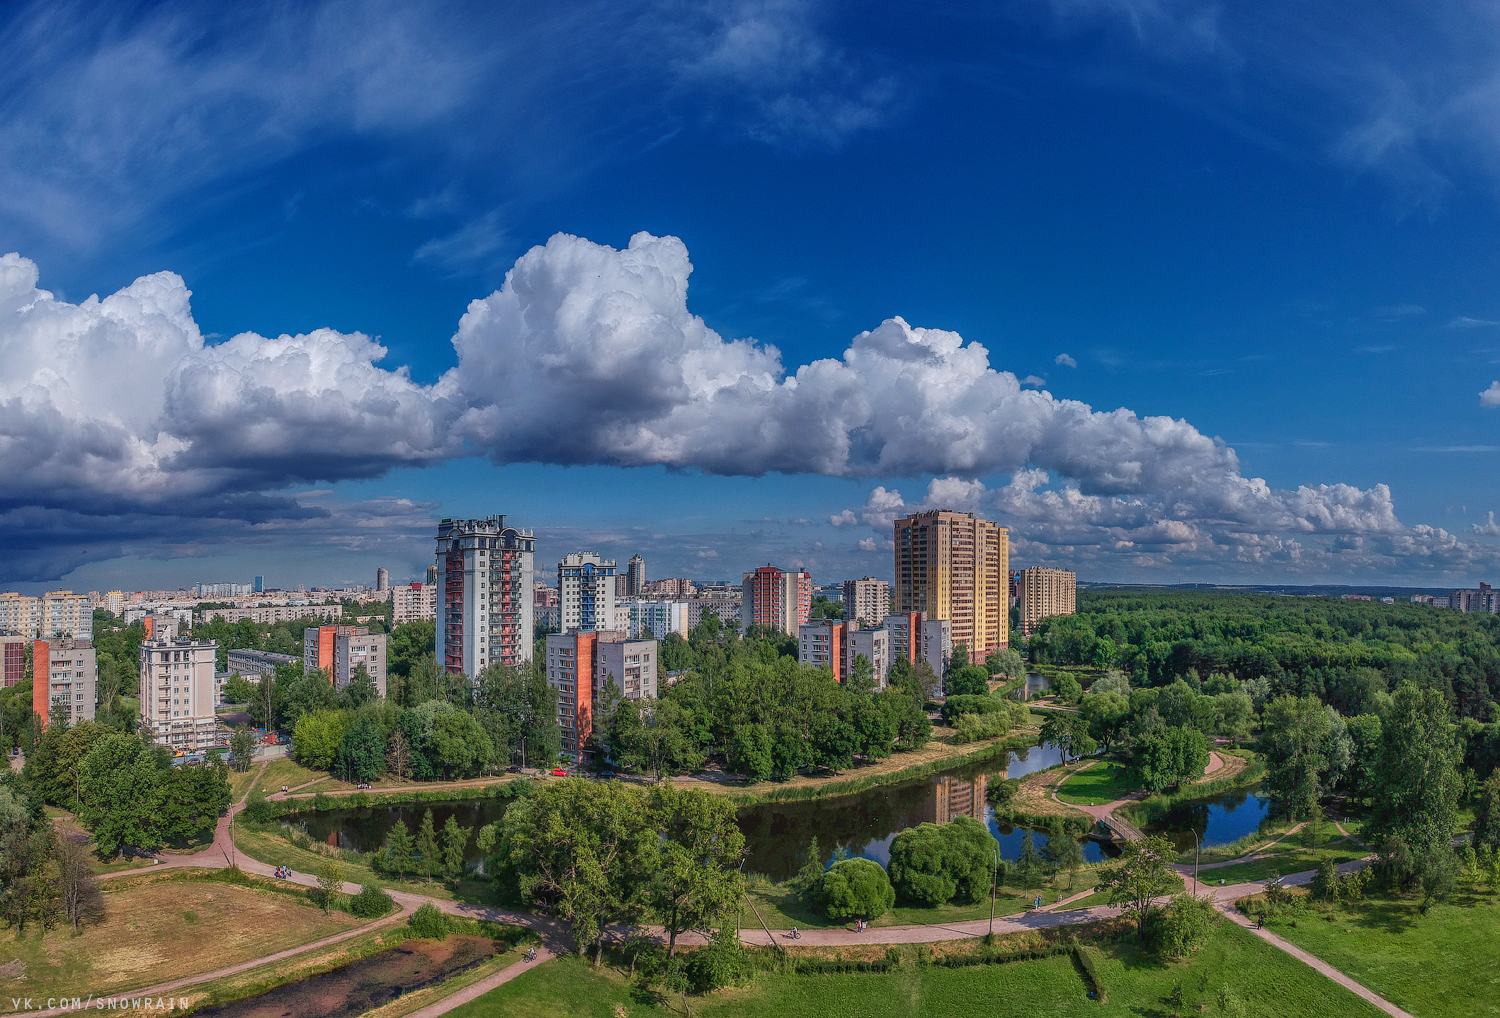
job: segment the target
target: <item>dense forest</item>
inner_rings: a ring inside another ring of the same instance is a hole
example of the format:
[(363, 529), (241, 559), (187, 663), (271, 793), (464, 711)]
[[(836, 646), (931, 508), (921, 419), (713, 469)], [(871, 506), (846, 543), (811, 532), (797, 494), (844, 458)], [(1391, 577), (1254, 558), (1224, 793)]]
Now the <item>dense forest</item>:
[(1077, 615), (1045, 619), (1029, 642), (1033, 662), (1120, 669), (1138, 685), (1166, 685), (1183, 676), (1227, 673), (1241, 679), (1268, 678), (1273, 693), (1321, 698), (1346, 714), (1364, 713), (1376, 689), (1392, 690), (1404, 680), (1441, 691), (1460, 717), (1489, 721), (1500, 689), (1500, 618), (1421, 606), (1307, 597), (1231, 594), (1214, 591), (1080, 591)]

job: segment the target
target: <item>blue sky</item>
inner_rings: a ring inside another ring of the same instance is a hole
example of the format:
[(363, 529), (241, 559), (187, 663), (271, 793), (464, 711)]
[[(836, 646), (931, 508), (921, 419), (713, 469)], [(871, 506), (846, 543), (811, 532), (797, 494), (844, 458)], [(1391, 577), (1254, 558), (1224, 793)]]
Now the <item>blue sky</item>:
[[(1497, 279), (1500, 52), (1494, 14), (1462, 4), (1233, 7), (1145, 0), (1041, 0), (1002, 7), (785, 3), (551, 5), (542, 12), (437, 4), (6, 6), (0, 58), (0, 222), (0, 343), (12, 368), (0, 394), (8, 588), (143, 586), (248, 578), (291, 584), (419, 575), (436, 516), (504, 512), (539, 532), (541, 567), (579, 546), (647, 557), (650, 574), (731, 577), (763, 561), (806, 565), (819, 581), (889, 571), (889, 518), (935, 504), (978, 510), (1012, 527), (1014, 564), (1065, 564), (1096, 580), (1469, 583), (1499, 575), (1500, 313)], [(487, 302), (461, 362), (452, 339), (474, 300)], [(783, 379), (832, 357), (841, 367)]]

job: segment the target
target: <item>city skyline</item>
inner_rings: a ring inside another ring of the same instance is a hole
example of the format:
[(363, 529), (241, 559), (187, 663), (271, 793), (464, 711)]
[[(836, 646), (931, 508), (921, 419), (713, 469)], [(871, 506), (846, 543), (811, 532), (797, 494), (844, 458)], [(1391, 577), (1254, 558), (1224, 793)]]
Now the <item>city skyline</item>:
[(734, 577), (764, 561), (830, 581), (890, 573), (892, 520), (936, 508), (975, 512), (1009, 529), (1012, 559), (1103, 582), (1380, 583), (1433, 588), (1469, 586), (1500, 569), (1500, 325), (1492, 125), (1477, 112), (1500, 53), (1474, 50), (1458, 6), (1374, 13), (1340, 65), (1317, 40), (1339, 35), (1340, 17), (1272, 3), (1264, 16), (1056, 3), (1000, 15), (855, 16), (819, 3), (763, 2), (691, 12), (648, 5), (499, 14), (481, 8), (392, 6), (367, 19), (340, 3), (229, 11), (205, 4), (145, 4), (117, 17), (17, 3), (3, 13), (9, 101), (0, 105), (0, 329), (2, 432), (0, 587), (32, 593), (272, 576), (285, 588), (390, 570), (393, 583), (422, 577), (437, 520), (504, 512), (533, 530), (546, 562), (583, 547), (620, 562), (642, 553), (656, 575)]

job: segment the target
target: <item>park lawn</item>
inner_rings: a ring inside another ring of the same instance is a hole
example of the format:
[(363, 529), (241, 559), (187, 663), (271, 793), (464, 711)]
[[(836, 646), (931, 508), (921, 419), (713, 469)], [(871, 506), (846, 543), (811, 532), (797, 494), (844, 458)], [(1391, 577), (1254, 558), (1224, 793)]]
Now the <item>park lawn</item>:
[[(1335, 863), (1343, 863), (1363, 858), (1371, 853), (1348, 838), (1321, 845), (1317, 854), (1300, 845), (1276, 852), (1264, 858), (1244, 863), (1202, 870), (1200, 876), (1203, 881), (1217, 884), (1221, 880), (1227, 884), (1266, 880), (1276, 875), (1287, 876), (1296, 873), (1317, 869), (1323, 856), (1332, 858)], [(1291, 846), (1297, 835), (1281, 844)]]
[(352, 789), (357, 787), (332, 777), (328, 772), (306, 768), (290, 758), (272, 761), (267, 767), (264, 775), (255, 785), (264, 794), (269, 795), (279, 792), (283, 783), (293, 789), (310, 782), (318, 782), (306, 790), (309, 794), (319, 791), (331, 791), (337, 789)]
[[(385, 888), (405, 891), (437, 899), (465, 901), (480, 904), (491, 904), (492, 886), (488, 881), (470, 880), (459, 881), (456, 893), (447, 883), (431, 880), (400, 880), (376, 872), (366, 864), (350, 860), (349, 853), (341, 853), (338, 858), (346, 881), (359, 884), (372, 883)], [(234, 828), (234, 841), (237, 849), (249, 857), (271, 866), (287, 865), (295, 872), (315, 874), (331, 856), (321, 852), (300, 848), (281, 836), (237, 823)]]
[(26, 968), (16, 977), (0, 980), (0, 994), (54, 996), (66, 990), (69, 996), (108, 995), (210, 971), (277, 952), (362, 925), (364, 921), (342, 912), (324, 913), (307, 899), (272, 891), (162, 873), (103, 882), (105, 918), (99, 925), (85, 926), (76, 938), (68, 926), (44, 934), (39, 926), (30, 924), (18, 938), (7, 933), (3, 957), (23, 962)]
[[(1062, 911), (1071, 911), (1109, 904), (1111, 892), (1107, 890), (1101, 890), (1066, 906)], [(1187, 889), (1187, 884), (1182, 877), (1174, 875), (1165, 894), (1176, 894), (1181, 893)]]
[[(1072, 959), (1065, 955), (1040, 960), (960, 968), (916, 967), (912, 947), (901, 948), (904, 965), (891, 973), (809, 976), (758, 974), (749, 985), (688, 999), (693, 1015), (702, 1018), (829, 1018), (847, 1015), (862, 1018), (993, 1018), (1077, 1018), (1101, 1016), (1166, 1016), (1175, 1012), (1167, 997), (1180, 980), (1185, 993), (1184, 1013), (1197, 1014), (1201, 1003), (1209, 1014), (1218, 1014), (1216, 995), (1224, 983), (1245, 1005), (1248, 1018), (1382, 1018), (1382, 1012), (1297, 961), (1226, 922), (1189, 961), (1164, 967), (1146, 956), (1131, 942), (1101, 945), (1099, 972), (1108, 990), (1108, 1003), (1092, 1002)], [(453, 1018), (628, 1018), (647, 1015), (683, 1014), (680, 996), (663, 999), (628, 984), (625, 971), (607, 966), (598, 972), (574, 956), (547, 962), (448, 1014)], [(1207, 975), (1208, 991), (1198, 990), (1202, 975)]]
[(1098, 761), (1082, 771), (1076, 771), (1057, 786), (1056, 793), (1060, 801), (1074, 805), (1103, 805), (1123, 798), (1138, 787), (1135, 782), (1130, 779), (1127, 766), (1116, 761)]
[(232, 769), (229, 772), (228, 779), (233, 802), (238, 802), (246, 798), (252, 785), (255, 781), (260, 770), (260, 763), (252, 763), (250, 768), (243, 772)]
[[(851, 921), (833, 921), (784, 884), (752, 886), (747, 893), (754, 906), (744, 908), (741, 920), (741, 928), (756, 928), (763, 921), (771, 930), (785, 930), (794, 925), (806, 929), (834, 929), (852, 925)], [(922, 925), (937, 925), (988, 918), (990, 911), (989, 900), (973, 904), (949, 904), (927, 907), (898, 902), (894, 910), (870, 922), (871, 927)], [(1064, 876), (1056, 887), (1025, 889), (1003, 885), (999, 888), (994, 914), (998, 917), (1020, 914), (1032, 907), (1037, 896), (1041, 896), (1044, 907), (1097, 883), (1097, 870), (1085, 867), (1075, 873), (1072, 891), (1067, 890)]]
[(1425, 916), (1418, 912), (1419, 898), (1380, 894), (1356, 905), (1336, 906), (1325, 916), (1314, 910), (1267, 920), (1267, 927), (1420, 1018), (1467, 1018), (1478, 1015), (1500, 1015), (1500, 969), (1495, 956), (1500, 947), (1500, 897), (1493, 893), (1468, 889), (1455, 893), (1449, 902), (1432, 905)]

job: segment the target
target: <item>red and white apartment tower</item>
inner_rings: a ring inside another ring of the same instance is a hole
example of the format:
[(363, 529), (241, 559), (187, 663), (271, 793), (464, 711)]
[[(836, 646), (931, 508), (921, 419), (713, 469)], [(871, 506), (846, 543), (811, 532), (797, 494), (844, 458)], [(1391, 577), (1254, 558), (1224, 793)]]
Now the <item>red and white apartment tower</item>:
[(436, 657), (446, 672), (475, 676), (489, 664), (517, 665), (530, 660), (533, 652), (533, 564), (535, 541), (532, 531), (507, 526), (505, 515), (469, 520), (442, 519), (438, 528), (436, 554)]
[(799, 626), (809, 620), (812, 603), (812, 581), (809, 573), (783, 570), (768, 565), (743, 574), (741, 628), (747, 631), (752, 625), (774, 629), (789, 635), (797, 635)]

